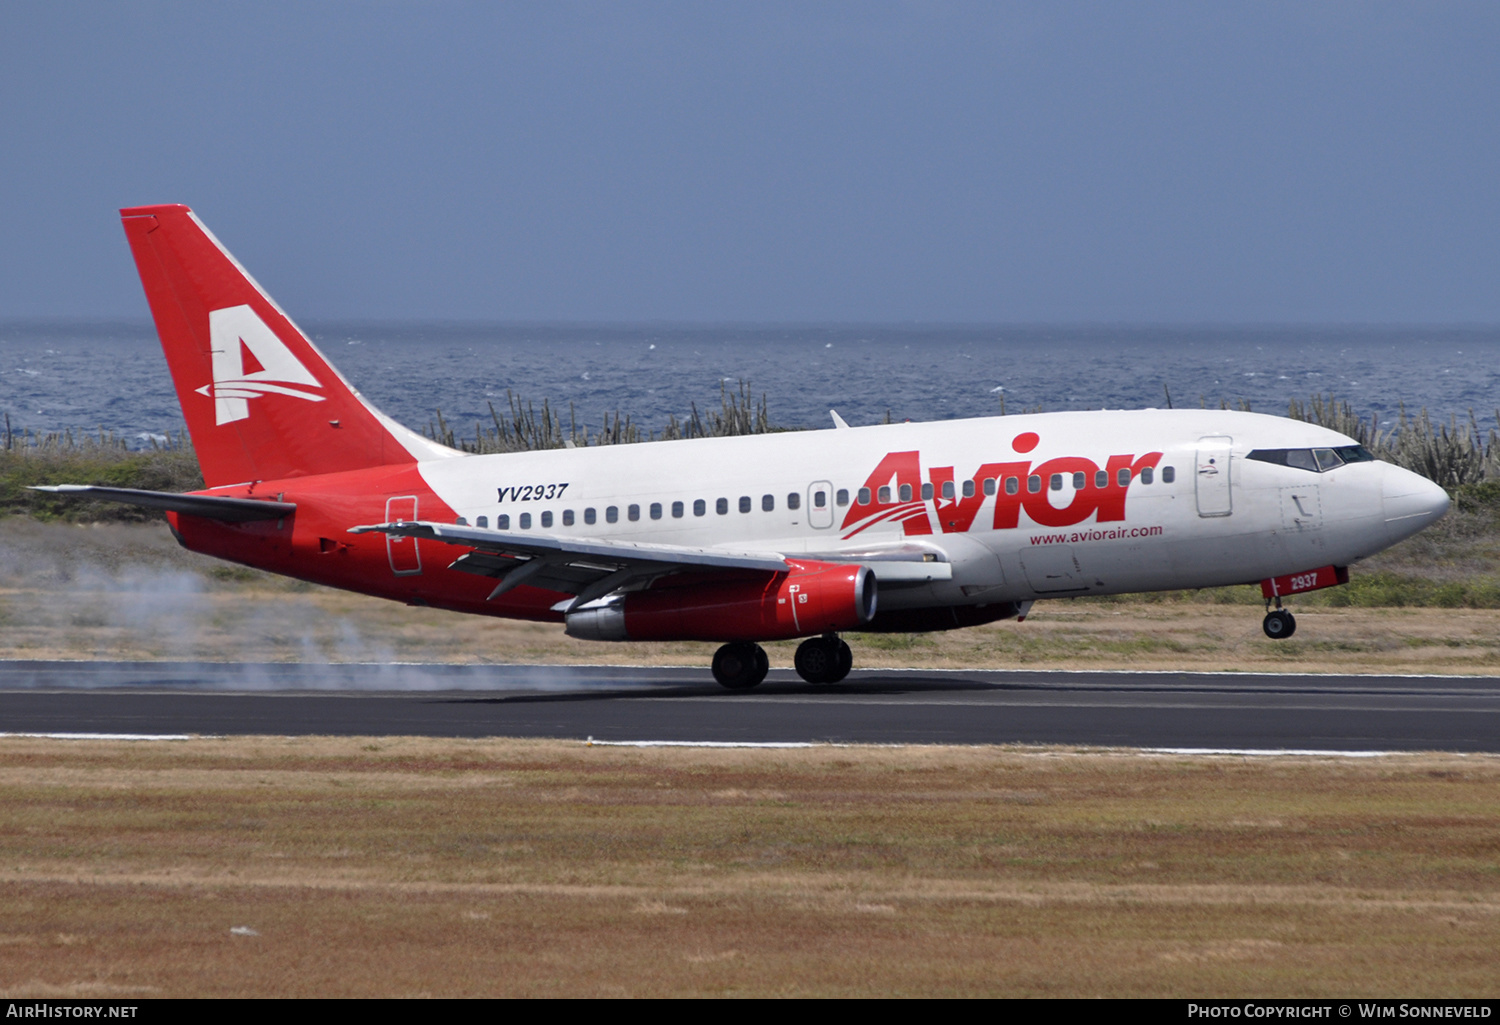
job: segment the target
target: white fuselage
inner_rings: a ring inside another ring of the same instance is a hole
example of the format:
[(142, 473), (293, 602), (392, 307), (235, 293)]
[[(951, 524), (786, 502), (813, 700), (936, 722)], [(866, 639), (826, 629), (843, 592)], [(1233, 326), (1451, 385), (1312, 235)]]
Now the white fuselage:
[[(1408, 536), (1442, 515), (1449, 503), (1443, 490), (1416, 474), (1379, 461), (1351, 462), (1323, 472), (1247, 458), (1252, 451), (1354, 447), (1354, 440), (1318, 426), (1260, 414), (1204, 410), (1145, 410), (1059, 413), (467, 457), (418, 464), (434, 494), (471, 524), (554, 535), (793, 554), (868, 553), (881, 587), (881, 608), (944, 606), (1239, 584), (1327, 565), (1348, 566)], [(925, 578), (908, 564), (882, 578), (880, 559), (892, 552), (927, 552), (935, 568)]]

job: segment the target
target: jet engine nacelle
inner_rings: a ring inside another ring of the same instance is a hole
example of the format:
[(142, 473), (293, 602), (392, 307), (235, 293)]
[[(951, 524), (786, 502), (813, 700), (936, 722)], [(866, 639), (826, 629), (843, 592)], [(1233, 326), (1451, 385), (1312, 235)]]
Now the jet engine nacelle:
[(672, 584), (630, 594), (611, 604), (570, 613), (566, 618), (567, 634), (591, 640), (638, 640), (769, 641), (861, 628), (874, 618), (876, 609), (876, 579), (865, 566), (788, 559), (789, 571), (758, 580)]

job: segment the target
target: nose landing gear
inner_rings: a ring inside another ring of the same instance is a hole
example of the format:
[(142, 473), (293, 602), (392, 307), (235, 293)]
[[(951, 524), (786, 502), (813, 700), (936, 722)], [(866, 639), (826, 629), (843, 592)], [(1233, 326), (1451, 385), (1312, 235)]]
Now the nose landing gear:
[(1268, 611), (1263, 622), (1263, 630), (1266, 636), (1274, 640), (1283, 640), (1289, 638), (1296, 632), (1296, 622), (1291, 612), (1281, 607), (1279, 599), (1276, 600), (1276, 609)]
[(748, 690), (763, 682), (769, 668), (768, 656), (758, 644), (747, 642), (737, 642), (723, 645), (715, 654), (712, 663), (712, 671), (716, 681), (723, 687), (733, 690)]
[(838, 682), (845, 678), (852, 667), (852, 653), (848, 645), (834, 634), (830, 633), (820, 637), (807, 639), (798, 647), (794, 661), (797, 672), (807, 682), (817, 684), (829, 684)]

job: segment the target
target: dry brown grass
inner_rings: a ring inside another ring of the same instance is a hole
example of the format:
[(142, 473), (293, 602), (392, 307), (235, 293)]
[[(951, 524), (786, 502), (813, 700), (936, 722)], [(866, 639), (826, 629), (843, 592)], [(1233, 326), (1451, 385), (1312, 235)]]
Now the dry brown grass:
[(1500, 758), (1426, 755), (1367, 760), (1198, 758), (995, 748), (829, 748), (769, 751), (599, 748), (551, 741), (285, 738), (238, 738), (155, 745), (0, 739), (0, 991), (9, 996), (396, 995), (1489, 995), (1500, 981), (1500, 817), (1495, 810)]
[[(48, 658), (470, 662), (493, 663), (708, 665), (714, 646), (707, 644), (608, 644), (568, 639), (559, 626), (464, 616), (320, 588), (236, 567), (182, 550), (159, 525), (72, 526), (12, 518), (0, 521), (0, 658)], [(1271, 642), (1262, 635), (1257, 607), (1180, 601), (1137, 604), (1064, 600), (1039, 603), (1028, 620), (931, 635), (849, 635), (860, 667), (989, 668), (1111, 668), (1311, 672), (1500, 673), (1500, 610), (1407, 608), (1301, 608), (1298, 633), (1290, 642)], [(794, 643), (767, 645), (774, 666), (791, 667)]]

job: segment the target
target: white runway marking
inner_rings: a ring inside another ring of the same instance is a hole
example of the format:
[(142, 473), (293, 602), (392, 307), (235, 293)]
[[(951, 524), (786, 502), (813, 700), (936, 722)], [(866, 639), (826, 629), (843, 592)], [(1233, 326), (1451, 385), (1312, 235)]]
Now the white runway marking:
[(0, 732), (0, 739), (7, 738), (55, 739), (70, 740), (156, 741), (185, 741), (195, 739), (221, 739), (205, 735), (179, 734), (130, 734), (96, 733), (46, 732), (31, 733), (19, 732)]
[(1302, 757), (1371, 758), (1412, 755), (1418, 752), (1372, 750), (1364, 751), (1297, 749), (1241, 749), (1219, 748), (1153, 748), (1138, 749), (1143, 754), (1216, 755), (1260, 757), (1281, 757), (1285, 756)]
[(611, 741), (597, 740), (591, 736), (586, 739), (586, 746), (672, 747), (717, 748), (772, 748), (779, 749), (848, 746), (839, 744), (802, 742), (739, 742), (644, 740), (628, 741)]

